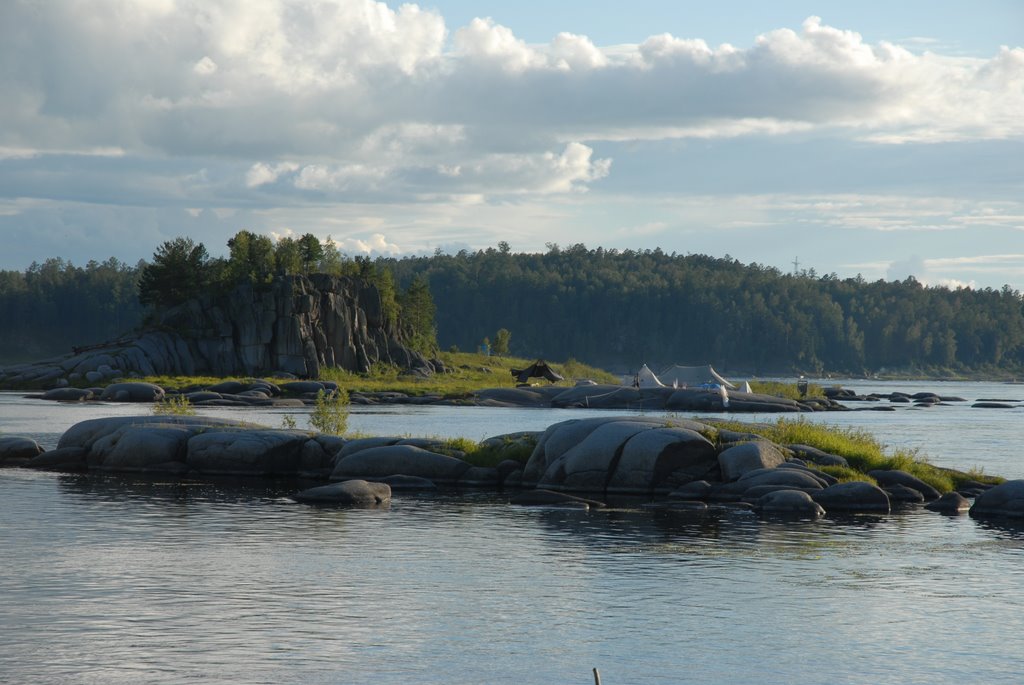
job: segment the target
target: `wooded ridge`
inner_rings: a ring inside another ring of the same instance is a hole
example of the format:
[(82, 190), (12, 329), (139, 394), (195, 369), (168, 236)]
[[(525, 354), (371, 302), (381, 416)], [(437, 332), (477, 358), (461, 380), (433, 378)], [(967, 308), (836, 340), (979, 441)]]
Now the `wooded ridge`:
[[(511, 331), (509, 352), (524, 356), (579, 360), (608, 368), (630, 370), (645, 362), (652, 365), (712, 363), (720, 369), (753, 373), (869, 373), (890, 370), (960, 373), (1001, 370), (1010, 374), (1024, 369), (1024, 300), (1017, 290), (928, 288), (912, 278), (898, 282), (819, 276), (812, 271), (791, 274), (757, 264), (744, 264), (729, 257), (668, 254), (658, 249), (638, 251), (551, 245), (546, 253), (513, 253), (504, 242), (498, 248), (407, 258), (350, 259), (334, 254), (313, 264), (294, 257), (287, 269), (271, 262), (262, 278), (290, 269), (303, 268), (374, 276), (386, 297), (392, 288), (397, 312), (405, 296), (408, 318), (426, 319), (435, 305), (437, 341), (444, 348), (473, 349), (500, 329)], [(147, 310), (138, 301), (137, 283), (147, 264), (131, 267), (112, 259), (79, 267), (55, 258), (24, 271), (0, 271), (0, 360), (15, 361), (68, 351), (69, 347), (114, 339), (141, 322)], [(419, 320), (417, 330), (430, 323)]]

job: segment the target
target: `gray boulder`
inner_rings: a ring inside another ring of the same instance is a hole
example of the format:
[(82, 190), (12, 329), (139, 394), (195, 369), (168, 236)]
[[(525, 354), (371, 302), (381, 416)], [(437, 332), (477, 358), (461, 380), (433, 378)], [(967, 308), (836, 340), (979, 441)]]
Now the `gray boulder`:
[(742, 494), (753, 488), (761, 486), (775, 486), (799, 489), (821, 490), (828, 485), (809, 472), (797, 469), (770, 468), (749, 471), (735, 481), (727, 484), (724, 489), (728, 491)]
[(881, 489), (873, 484), (863, 481), (851, 481), (830, 486), (813, 494), (812, 498), (828, 511), (867, 512), (889, 512), (891, 507), (888, 495)]
[(34, 440), (26, 437), (9, 436), (7, 437), (0, 437), (0, 465), (4, 465), (19, 464), (35, 458), (43, 452), (43, 448), (38, 445)]
[(663, 428), (668, 426), (686, 428), (699, 431), (709, 429), (706, 425), (694, 421), (678, 420), (669, 420), (651, 417), (620, 417), (612, 416), (564, 421), (550, 426), (539, 437), (535, 448), (524, 469), (523, 483), (536, 484), (553, 465), (557, 461), (568, 451), (578, 445), (600, 427), (610, 423), (625, 421), (645, 424), (653, 428)]
[(924, 508), (941, 513), (953, 515), (961, 513), (969, 510), (971, 506), (970, 501), (957, 492), (947, 492), (938, 499), (926, 504)]
[(194, 436), (188, 441), (186, 461), (189, 467), (199, 473), (209, 475), (288, 476), (295, 475), (301, 463), (302, 449), (309, 436), (304, 432), (263, 429), (259, 430), (229, 430), (205, 432)]
[(790, 444), (785, 447), (792, 451), (795, 457), (824, 466), (836, 466), (849, 467), (848, 461), (843, 457), (827, 453), (817, 448), (811, 446), (800, 444)]
[(196, 433), (213, 429), (233, 428), (260, 430), (264, 427), (237, 421), (207, 417), (168, 415), (146, 415), (142, 416), (112, 417), (86, 420), (75, 424), (62, 435), (58, 443), (58, 448), (77, 446), (78, 447), (90, 448), (94, 442), (127, 426), (178, 426), (185, 427)]
[(456, 483), (471, 468), (470, 464), (460, 459), (436, 453), (411, 445), (385, 445), (360, 450), (347, 456), (340, 454), (336, 465), (330, 476), (331, 480), (344, 480), (358, 478), (374, 480), (385, 477), (399, 474), (424, 478), (439, 483)]
[(825, 514), (825, 510), (805, 492), (797, 490), (780, 490), (763, 495), (757, 502), (755, 506), (762, 514), (806, 516), (817, 518)]
[(401, 439), (394, 437), (371, 437), (369, 438), (361, 438), (348, 441), (337, 454), (337, 459), (340, 460), (358, 452), (370, 448), (394, 445)]
[(738, 479), (748, 472), (765, 468), (774, 468), (785, 462), (785, 457), (775, 445), (766, 441), (760, 440), (752, 442), (741, 443), (722, 451), (718, 456), (723, 481), (729, 482)]
[(511, 499), (510, 503), (514, 505), (588, 509), (592, 507), (599, 508), (603, 507), (604, 503), (594, 500), (586, 499), (560, 492), (556, 492), (544, 489), (534, 489), (519, 494)]
[(536, 407), (545, 407), (549, 405), (549, 400), (544, 394), (525, 388), (492, 388), (478, 391), (474, 394), (477, 399), (499, 402), (509, 406)]
[(393, 491), (396, 490), (417, 491), (436, 490), (438, 486), (432, 481), (428, 479), (404, 475), (399, 474), (382, 478), (377, 481), (389, 485)]
[(125, 383), (114, 383), (105, 388), (100, 398), (104, 401), (127, 402), (156, 402), (162, 400), (165, 395), (164, 389), (155, 384), (139, 382), (129, 382)]
[(79, 447), (66, 447), (44, 452), (31, 460), (24, 466), (28, 468), (66, 472), (79, 472), (88, 470), (86, 459), (89, 450)]
[(181, 426), (147, 427), (126, 425), (117, 431), (107, 435), (93, 443), (87, 458), (89, 466), (98, 470), (115, 471), (164, 472), (181, 473), (188, 470), (185, 461), (186, 446), (193, 431)]
[(936, 489), (914, 476), (902, 470), (872, 470), (867, 473), (875, 479), (882, 488), (887, 488), (891, 486), (901, 485), (915, 490), (921, 493), (924, 499), (928, 501), (938, 499), (941, 495)]
[(43, 394), (42, 399), (47, 400), (70, 402), (86, 401), (93, 398), (93, 391), (86, 389), (62, 387), (47, 391)]
[(329, 504), (358, 507), (371, 507), (390, 504), (391, 496), (391, 489), (387, 484), (378, 482), (368, 482), (364, 480), (349, 480), (308, 489), (295, 494), (292, 498), (299, 502), (315, 504)]
[(668, 497), (672, 499), (685, 500), (703, 500), (707, 498), (712, 489), (712, 485), (706, 480), (697, 480), (685, 484), (673, 491), (669, 493)]
[(631, 494), (641, 494), (672, 491), (682, 483), (717, 475), (718, 470), (717, 455), (713, 444), (699, 433), (683, 428), (652, 428), (638, 433), (628, 439), (622, 448), (620, 457), (607, 483), (606, 491), (610, 493)]
[(612, 479), (618, 459), (624, 444), (635, 435), (652, 428), (651, 423), (626, 420), (618, 420), (598, 426), (581, 441), (565, 452), (549, 466), (540, 480), (539, 487), (550, 489), (589, 492), (604, 492)]
[(1001, 517), (1024, 518), (1024, 480), (1011, 480), (996, 486), (978, 495), (970, 511), (971, 517)]
[(502, 477), (497, 468), (489, 467), (472, 466), (463, 473), (458, 482), (458, 485), (464, 487), (496, 487), (502, 482)]
[(925, 505), (925, 509), (938, 512), (941, 514), (961, 514), (971, 508), (971, 501), (959, 493), (947, 493), (937, 500), (932, 501)]
[(925, 497), (920, 491), (901, 484), (887, 485), (883, 489), (889, 497), (891, 502), (903, 504), (917, 504), (925, 502)]

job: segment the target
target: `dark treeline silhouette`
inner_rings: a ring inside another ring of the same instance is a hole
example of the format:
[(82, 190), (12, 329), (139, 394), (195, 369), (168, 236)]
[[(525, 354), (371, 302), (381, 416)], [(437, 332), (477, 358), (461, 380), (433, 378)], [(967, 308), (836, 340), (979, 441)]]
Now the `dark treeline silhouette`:
[[(388, 317), (402, 311), (409, 338), (432, 347), (428, 318), (436, 306), (436, 341), (470, 351), (503, 328), (511, 332), (511, 354), (559, 359), (575, 358), (612, 369), (633, 370), (644, 361), (654, 365), (711, 363), (723, 369), (761, 374), (792, 372), (866, 373), (889, 369), (929, 372), (1024, 369), (1024, 299), (1011, 288), (980, 290), (925, 287), (914, 279), (892, 282), (817, 276), (813, 270), (790, 275), (773, 268), (710, 256), (667, 254), (658, 249), (638, 251), (551, 245), (544, 254), (516, 254), (503, 242), (496, 249), (408, 258), (350, 259), (336, 253), (293, 256), (285, 270), (279, 244), (260, 278), (297, 269), (359, 274), (378, 283)], [(66, 352), (72, 347), (116, 338), (142, 321), (146, 309), (139, 304), (136, 285), (148, 264), (129, 267), (113, 259), (81, 268), (56, 258), (22, 272), (0, 271), (0, 361), (28, 360)], [(233, 239), (231, 259), (212, 262), (220, 274), (229, 273), (248, 235)], [(250, 263), (265, 252), (246, 247)], [(153, 255), (167, 257), (170, 243)], [(161, 291), (144, 290), (150, 302)], [(416, 338), (421, 329), (427, 332), (424, 341)]]
[(912, 278), (901, 282), (844, 279), (807, 272), (787, 275), (774, 268), (700, 255), (666, 254), (659, 249), (642, 251), (590, 249), (579, 243), (563, 249), (551, 244), (545, 254), (513, 254), (504, 242), (497, 249), (388, 260), (400, 286), (415, 276), (427, 277), (437, 308), (437, 332), (440, 343), (470, 349), (502, 327), (513, 331), (512, 353), (560, 359), (571, 357), (613, 369), (634, 369), (640, 364), (711, 363), (723, 368), (762, 374), (797, 371), (862, 373), (888, 369), (932, 371), (1018, 368), (1024, 365), (1024, 303), (1020, 293), (1009, 288), (980, 290), (925, 287)]
[(145, 308), (139, 302), (137, 288), (139, 266), (129, 266), (113, 258), (100, 263), (91, 260), (82, 268), (60, 258), (32, 264), (26, 271), (0, 271), (0, 361), (11, 362), (36, 360), (69, 352), (73, 345), (87, 345), (115, 339), (138, 324)]

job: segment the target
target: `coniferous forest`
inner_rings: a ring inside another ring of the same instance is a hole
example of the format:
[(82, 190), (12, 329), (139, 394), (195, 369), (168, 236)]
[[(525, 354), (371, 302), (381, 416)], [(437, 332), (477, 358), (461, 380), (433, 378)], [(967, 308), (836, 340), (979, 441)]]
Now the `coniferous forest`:
[[(1012, 288), (978, 290), (925, 287), (913, 279), (892, 282), (819, 276), (812, 271), (790, 274), (768, 267), (701, 255), (667, 254), (658, 249), (640, 251), (549, 245), (546, 253), (513, 253), (505, 243), (486, 250), (397, 259), (349, 260), (328, 250), (314, 261), (292, 243), (259, 249), (262, 272), (255, 276), (239, 266), (239, 244), (255, 236), (238, 234), (231, 245), (233, 258), (206, 262), (203, 278), (271, 278), (273, 274), (312, 269), (369, 275), (381, 285), (404, 321), (411, 322), (410, 335), (421, 335), (431, 308), (435, 308), (436, 340), (440, 346), (472, 350), (504, 328), (503, 342), (512, 354), (562, 360), (572, 358), (615, 370), (629, 371), (646, 362), (652, 366), (710, 363), (723, 370), (756, 374), (916, 372), (925, 373), (1020, 372), (1024, 367), (1024, 298)], [(167, 259), (173, 241), (158, 248), (153, 261), (130, 267), (115, 260), (78, 267), (58, 259), (0, 275), (0, 363), (65, 353), (72, 347), (113, 339), (142, 322), (148, 308), (161, 301), (164, 284), (152, 267)], [(173, 292), (192, 293), (187, 284), (176, 284)], [(421, 346), (433, 343), (433, 335), (426, 335)], [(146, 307), (139, 302), (140, 280)]]

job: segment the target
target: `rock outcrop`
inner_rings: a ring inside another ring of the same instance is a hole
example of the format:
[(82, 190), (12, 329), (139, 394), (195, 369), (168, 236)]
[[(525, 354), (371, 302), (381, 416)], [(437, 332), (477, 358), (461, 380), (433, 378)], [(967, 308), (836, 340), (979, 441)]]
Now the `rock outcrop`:
[[(282, 277), (263, 289), (244, 284), (227, 293), (209, 293), (166, 311), (144, 331), (129, 339), (78, 349), (63, 357), (0, 369), (0, 388), (58, 388), (81, 384), (99, 385), (119, 377), (163, 375), (265, 376), (282, 374), (315, 379), (321, 368), (334, 366), (353, 371), (366, 371), (376, 362), (392, 363), (402, 368), (429, 374), (433, 369), (431, 363), (404, 345), (398, 331), (385, 317), (377, 287), (361, 279), (322, 275)], [(83, 394), (59, 399), (87, 399)]]
[[(792, 455), (793, 451), (752, 432), (720, 429), (698, 421), (663, 417), (627, 416), (574, 419), (554, 424), (542, 433), (521, 432), (488, 438), (472, 459), (448, 441), (432, 438), (375, 437), (350, 440), (308, 431), (277, 429), (220, 419), (168, 414), (87, 420), (65, 431), (55, 450), (45, 452), (32, 440), (15, 437), (0, 438), (0, 465), (53, 470), (150, 473), (165, 476), (229, 476), (315, 479), (345, 484), (311, 489), (295, 497), (301, 501), (365, 505), (386, 504), (392, 489), (427, 490), (442, 486), (525, 490), (513, 503), (549, 506), (590, 507), (598, 500), (630, 495), (660, 499), (649, 505), (658, 511), (693, 512), (718, 507), (747, 508), (766, 514), (816, 518), (824, 513), (851, 512), (887, 513), (892, 506), (935, 501), (934, 510), (954, 514), (965, 509), (967, 500), (954, 492), (941, 498), (922, 495), (930, 486), (903, 471), (873, 471), (882, 487), (866, 481), (837, 482), (835, 477)], [(993, 487), (978, 482), (980, 492), (970, 513), (975, 516), (1023, 516), (1024, 481), (1012, 481)], [(831, 455), (802, 446), (801, 454), (829, 462)], [(535, 445), (524, 465), (523, 447)], [(517, 459), (501, 459), (504, 446)]]

